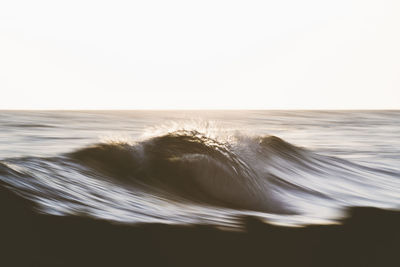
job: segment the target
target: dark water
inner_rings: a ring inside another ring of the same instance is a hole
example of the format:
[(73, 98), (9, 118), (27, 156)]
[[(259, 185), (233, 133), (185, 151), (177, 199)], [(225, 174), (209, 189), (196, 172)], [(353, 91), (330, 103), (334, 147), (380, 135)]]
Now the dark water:
[(38, 212), (56, 215), (86, 216), (126, 223), (206, 224), (235, 226), (239, 216), (253, 215), (273, 223), (289, 225), (333, 222), (342, 217), (345, 208), (356, 206), (400, 210), (400, 111), (110, 111), (0, 111), (0, 184), (38, 204)]

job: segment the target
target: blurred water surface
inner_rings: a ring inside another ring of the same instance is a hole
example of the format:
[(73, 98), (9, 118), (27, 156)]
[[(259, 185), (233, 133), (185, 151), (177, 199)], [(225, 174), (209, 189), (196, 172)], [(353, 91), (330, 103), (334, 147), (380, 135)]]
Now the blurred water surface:
[[(342, 207), (353, 206), (373, 206), (396, 209), (400, 206), (400, 111), (0, 111), (0, 160), (4, 165), (2, 181), (8, 183), (23, 195), (39, 202), (45, 212), (60, 214), (87, 213), (92, 216), (127, 222), (157, 221), (174, 223), (215, 222), (225, 224), (231, 222), (233, 217), (246, 213), (256, 214), (270, 220), (282, 223), (303, 223), (328, 220), (338, 216)], [(123, 176), (129, 176), (129, 188), (109, 181), (121, 180), (121, 169), (115, 174), (94, 169), (93, 164), (105, 166), (111, 161), (127, 161), (124, 154), (102, 160), (115, 152), (128, 150), (134, 156), (127, 166), (118, 164), (112, 168), (137, 168)], [(191, 200), (191, 195), (198, 195), (190, 189), (181, 187), (180, 182), (189, 180), (192, 187), (201, 187), (205, 194)], [(87, 146), (116, 143), (110, 147), (98, 147), (88, 153)], [(68, 153), (84, 150), (76, 159)], [(176, 181), (183, 174), (192, 177)], [(194, 148), (193, 143), (202, 143)], [(268, 138), (275, 135), (278, 139)]]

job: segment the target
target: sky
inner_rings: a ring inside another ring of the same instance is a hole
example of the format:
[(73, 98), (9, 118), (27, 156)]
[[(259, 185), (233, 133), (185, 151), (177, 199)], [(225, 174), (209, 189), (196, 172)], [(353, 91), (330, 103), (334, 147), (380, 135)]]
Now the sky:
[(172, 0), (120, 1), (78, 0), (60, 1), (0, 0), (0, 109), (400, 109), (400, 0), (346, 0), (324, 1), (319, 0), (243, 1), (226, 0), (178, 1)]

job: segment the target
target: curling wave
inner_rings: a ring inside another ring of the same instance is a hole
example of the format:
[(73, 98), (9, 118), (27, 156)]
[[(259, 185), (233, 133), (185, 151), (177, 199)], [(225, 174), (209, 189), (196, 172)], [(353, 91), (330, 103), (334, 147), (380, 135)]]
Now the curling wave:
[(233, 139), (221, 141), (196, 131), (179, 130), (151, 138), (137, 143), (115, 142), (98, 144), (56, 157), (48, 158), (28, 157), (3, 160), (0, 166), (0, 181), (21, 195), (36, 202), (42, 211), (54, 214), (79, 214), (126, 222), (155, 222), (182, 223), (201, 222), (225, 224), (233, 221), (236, 216), (249, 213), (286, 223), (309, 222), (334, 218), (343, 207), (354, 206), (371, 206), (398, 209), (400, 201), (393, 196), (400, 195), (399, 173), (392, 170), (384, 170), (358, 165), (342, 159), (320, 155), (306, 149), (295, 146), (275, 136), (255, 136), (238, 135)]

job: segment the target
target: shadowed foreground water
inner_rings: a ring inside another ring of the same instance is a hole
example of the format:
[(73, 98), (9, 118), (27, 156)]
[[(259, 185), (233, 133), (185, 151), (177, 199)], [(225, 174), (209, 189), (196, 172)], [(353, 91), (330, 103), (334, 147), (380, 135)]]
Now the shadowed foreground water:
[(398, 254), (400, 234), (399, 228), (400, 220), (400, 212), (368, 208), (351, 209), (348, 218), (337, 225), (308, 226), (299, 228), (276, 226), (264, 223), (255, 217), (244, 217), (240, 219), (242, 226), (241, 231), (229, 231), (209, 226), (177, 226), (162, 224), (121, 225), (84, 217), (56, 216), (42, 215), (31, 211), (31, 203), (2, 188), (0, 194), (0, 208), (4, 217), (0, 222), (2, 238), (0, 262), (6, 266), (220, 266), (373, 266), (398, 266), (399, 262)]

